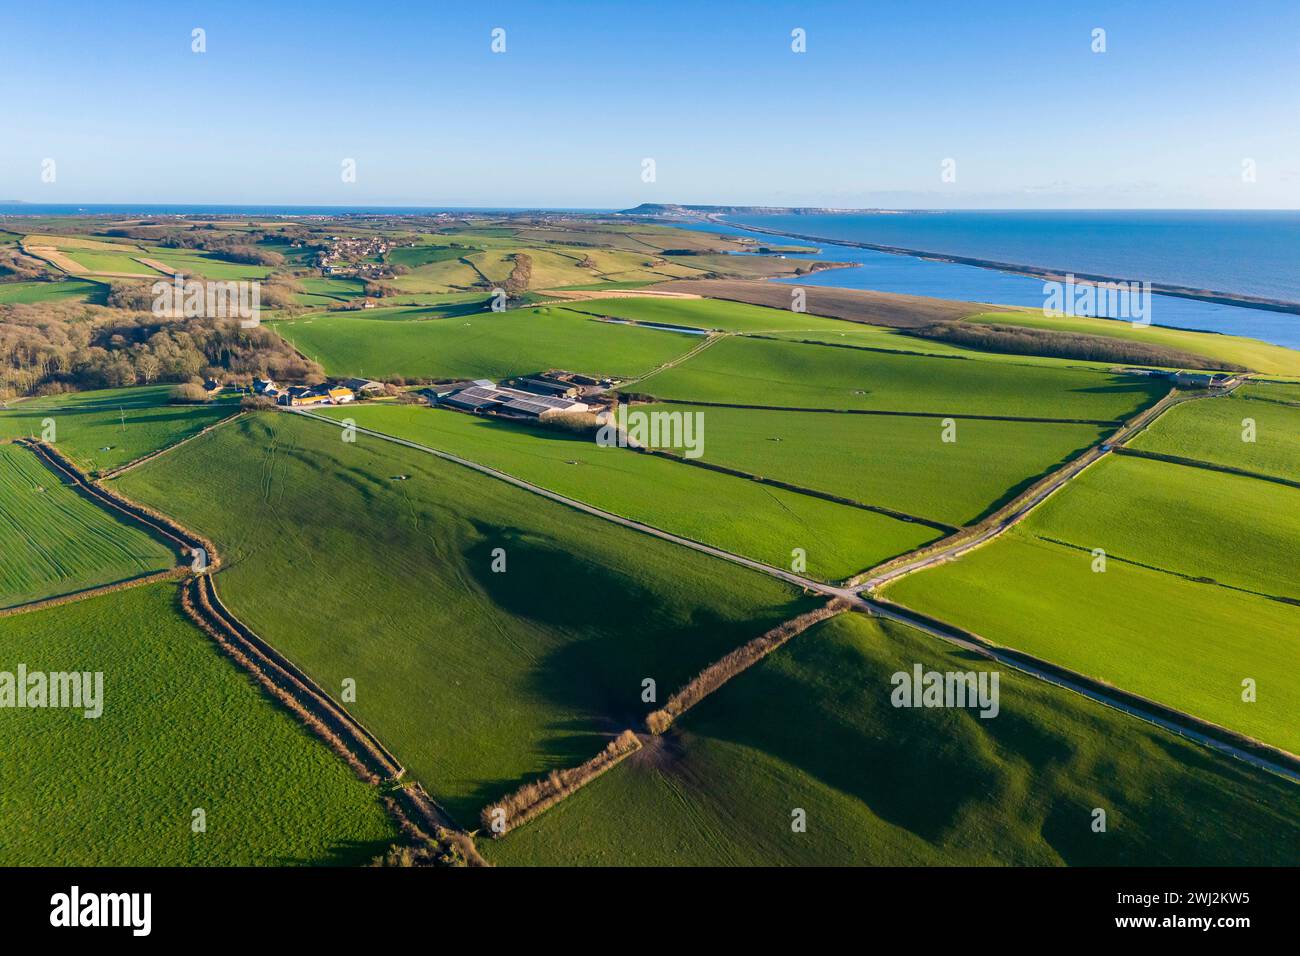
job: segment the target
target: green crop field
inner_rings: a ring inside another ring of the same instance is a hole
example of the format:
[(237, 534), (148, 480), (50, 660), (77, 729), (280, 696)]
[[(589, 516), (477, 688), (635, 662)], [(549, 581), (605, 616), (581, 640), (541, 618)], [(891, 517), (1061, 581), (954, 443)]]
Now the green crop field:
[(133, 247), (119, 252), (85, 249), (67, 249), (63, 254), (89, 272), (96, 273), (109, 273), (129, 275), (138, 275), (160, 279), (164, 278), (164, 274), (138, 261), (137, 257), (148, 257), (147, 253)]
[[(1135, 449), (1192, 459), (1300, 482), (1300, 407), (1294, 408), (1275, 402), (1234, 397), (1182, 403), (1173, 407), (1129, 443)], [(1253, 423), (1253, 441), (1244, 440), (1250, 433), (1249, 418)]]
[(47, 421), (53, 421), (54, 445), (85, 471), (112, 469), (181, 440), (238, 411), (238, 405), (229, 399), (200, 405), (168, 405), (171, 386), (160, 385), (72, 393), (15, 402), (0, 410), (0, 440), (22, 437), (41, 437), (47, 433)]
[(216, 281), (255, 281), (265, 279), (272, 271), (270, 267), (233, 262), (213, 253), (198, 250), (161, 247), (149, 247), (142, 256), (157, 261), (182, 273), (187, 277), (197, 276)]
[[(794, 548), (804, 549), (808, 574), (816, 579), (839, 580), (942, 536), (933, 528), (624, 449), (597, 446), (592, 436), (419, 406), (373, 404), (321, 410), (332, 419), (353, 419), (357, 425), (464, 457), (605, 510), (778, 567), (790, 567)], [(357, 442), (380, 441), (362, 434)]]
[(693, 336), (588, 320), (562, 310), (538, 307), (472, 316), (394, 321), (332, 314), (276, 323), (275, 328), (301, 351), (321, 362), (329, 374), (442, 378), (473, 377), (499, 378), (554, 367), (622, 377), (643, 374), (689, 350), (699, 339)]
[[(638, 719), (654, 705), (641, 702), (642, 680), (656, 680), (660, 699), (723, 653), (812, 604), (788, 586), (761, 575), (605, 522), (423, 453), (382, 442), (345, 443), (335, 426), (275, 412), (241, 419), (124, 475), (118, 482), (124, 494), (165, 511), (214, 540), (225, 564), (216, 581), (232, 612), (335, 693), (346, 677), (356, 681), (356, 703), (348, 705), (458, 819), (468, 824), (487, 801), (550, 769), (573, 765), (601, 749), (602, 730)], [(492, 571), (501, 556), (506, 570)]]
[(1035, 510), (1021, 527), (1028, 533), (1081, 548), (1086, 562), (1093, 548), (1103, 548), (1109, 558), (1124, 560), (1265, 595), (1300, 600), (1300, 489), (1271, 482), (1148, 459), (1112, 455), (1088, 468), (1059, 493)]
[(68, 279), (61, 281), (32, 281), (5, 283), (0, 284), (0, 304), (37, 304), (68, 300), (79, 301), (102, 305), (106, 302), (107, 286), (100, 283), (76, 279)]
[(766, 332), (795, 330), (831, 334), (854, 331), (858, 327), (854, 323), (802, 313), (722, 300), (700, 299), (680, 299), (646, 297), (587, 300), (571, 303), (568, 308), (577, 312), (647, 322), (735, 332)]
[(770, 406), (922, 412), (937, 415), (988, 415), (1064, 419), (1111, 420), (1126, 417), (1160, 397), (1168, 390), (1151, 380), (1083, 370), (892, 354), (745, 338), (725, 338), (684, 363), (637, 382), (632, 391), (678, 400)]
[(1232, 394), (1236, 396), (1263, 400), (1293, 405), (1300, 405), (1300, 383), (1290, 383), (1271, 381), (1253, 381), (1242, 386)]
[(393, 249), (388, 253), (387, 260), (391, 263), (413, 269), (435, 263), (459, 258), (482, 250), (467, 248), (454, 248), (443, 246), (421, 245), (412, 247), (401, 247)]
[[(0, 619), (6, 671), (24, 662), (29, 672), (76, 671), (103, 672), (102, 714), (86, 719), (81, 709), (0, 709), (0, 743), (7, 758), (0, 762), (0, 866), (219, 866), (307, 864), (362, 864), (380, 854), (394, 835), (373, 788), (360, 782), (340, 759), (274, 704), (181, 614), (173, 585), (157, 584)], [(206, 831), (192, 832), (195, 809), (204, 810)]]
[[(1300, 666), (1300, 644), (1291, 638), (1300, 632), (1300, 607), (1117, 561), (1108, 561), (1104, 574), (1092, 571), (1092, 553), (1035, 538), (1017, 529), (958, 560), (903, 578), (885, 590), (886, 598), (972, 631), (1000, 645), (1019, 649), (1293, 752), (1300, 748), (1300, 728), (1293, 717), (1300, 709), (1300, 688), (1292, 678)], [(1243, 679), (1257, 681), (1258, 701), (1242, 701)]]
[(125, 524), (75, 491), (27, 449), (13, 444), (0, 447), (0, 609), (133, 578), (175, 566), (179, 559), (170, 549), (135, 526)]
[(966, 524), (994, 509), (1040, 476), (1101, 440), (1108, 429), (1090, 425), (964, 420), (956, 424), (956, 441), (944, 443), (942, 419), (666, 405), (648, 407), (652, 410), (699, 412), (705, 425), (702, 460), (950, 524)]
[(1139, 326), (1129, 321), (1075, 316), (1047, 316), (1040, 310), (1025, 310), (983, 313), (972, 316), (967, 320), (1017, 325), (1061, 331), (1078, 332), (1165, 346), (1256, 371), (1283, 376), (1300, 376), (1300, 351), (1244, 337), (1163, 327), (1154, 325)]
[[(498, 865), (1133, 865), (1289, 864), (1294, 857), (1290, 838), (1300, 820), (1293, 784), (1212, 753), (1086, 699), (1005, 669), (1000, 674), (1000, 713), (990, 720), (964, 709), (897, 709), (890, 705), (891, 674), (914, 666), (941, 671), (987, 670), (988, 663), (903, 627), (846, 614), (806, 632), (688, 712), (675, 729), (528, 825), (499, 840), (480, 840), (482, 853)], [(1092, 832), (1092, 811), (1099, 806), (1108, 814), (1105, 834)], [(792, 813), (797, 807), (806, 813), (806, 832), (792, 832)]]

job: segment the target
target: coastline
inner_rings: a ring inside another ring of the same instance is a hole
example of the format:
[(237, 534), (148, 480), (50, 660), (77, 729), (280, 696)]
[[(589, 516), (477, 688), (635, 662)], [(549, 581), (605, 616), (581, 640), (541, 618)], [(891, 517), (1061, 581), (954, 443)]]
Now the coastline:
[[(708, 215), (703, 220), (721, 227), (738, 228), (765, 234), (845, 247), (858, 248), (938, 262), (965, 265), (1049, 281), (1065, 281), (1070, 274), (1076, 283), (1089, 284), (1143, 281), (1113, 276), (1090, 273), (1069, 273), (1059, 270), (1014, 263), (851, 240), (834, 239), (790, 232), (728, 221), (719, 215)], [(1300, 302), (1150, 282), (1149, 286), (1151, 293), (1251, 309), (1300, 315)]]

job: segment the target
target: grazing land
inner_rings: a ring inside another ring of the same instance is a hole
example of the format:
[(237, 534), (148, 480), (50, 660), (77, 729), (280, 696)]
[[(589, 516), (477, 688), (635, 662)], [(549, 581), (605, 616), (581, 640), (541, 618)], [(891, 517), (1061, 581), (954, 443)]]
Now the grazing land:
[[(423, 407), (384, 404), (325, 410), (328, 416), (464, 457), (613, 513), (777, 567), (790, 567), (794, 547), (805, 550), (808, 576), (824, 580), (844, 580), (866, 568), (934, 540), (942, 533), (934, 528), (625, 449), (597, 446), (594, 436)], [(371, 443), (380, 439), (360, 435), (357, 442)]]
[[(943, 321), (955, 321), (988, 310), (983, 304), (871, 291), (810, 286), (803, 289), (808, 314), (897, 328), (915, 328)], [(741, 302), (789, 311), (797, 285), (735, 280), (704, 279), (700, 280), (665, 282), (653, 288), (664, 291), (691, 292), (713, 298)]]
[(1038, 310), (984, 312), (967, 317), (967, 321), (1022, 326), (1033, 328), (1098, 335), (1164, 347), (1192, 353), (1228, 366), (1238, 366), (1264, 373), (1288, 376), (1300, 376), (1300, 352), (1257, 340), (1227, 335), (1168, 328), (1154, 325), (1140, 326), (1131, 322), (1111, 319), (1071, 316), (1051, 317)]
[(0, 577), (0, 609), (148, 575), (175, 566), (178, 558), (169, 548), (135, 526), (125, 524), (80, 495), (27, 448), (11, 444), (0, 446)]
[(655, 705), (641, 701), (643, 679), (653, 678), (664, 695), (723, 653), (812, 605), (784, 583), (602, 521), (418, 451), (376, 441), (345, 443), (334, 426), (283, 414), (242, 417), (122, 476), (120, 490), (215, 540), (224, 564), (216, 583), (232, 612), (334, 694), (348, 677), (356, 682), (356, 702), (348, 706), (460, 822), (471, 821), (487, 802), (552, 769), (578, 764), (604, 747), (604, 733), (637, 722)]
[[(102, 715), (90, 720), (74, 709), (0, 709), (0, 744), (9, 758), (0, 762), (0, 864), (7, 866), (134, 866), (359, 865), (380, 854), (394, 835), (374, 788), (359, 781), (342, 761), (275, 705), (179, 612), (174, 585), (155, 584), (0, 619), (6, 671), (24, 662), (29, 672), (86, 671), (103, 673)], [(193, 833), (194, 810), (204, 810), (206, 831)]]
[(1081, 370), (885, 353), (746, 338), (726, 338), (683, 363), (637, 382), (633, 390), (663, 399), (841, 410), (908, 411), (940, 416), (976, 415), (1107, 421), (1125, 418), (1155, 401), (1168, 390), (1150, 379)]
[[(1300, 665), (1300, 607), (1116, 560), (1108, 561), (1104, 574), (1094, 572), (1091, 551), (1047, 541), (1017, 529), (956, 561), (904, 577), (884, 590), (886, 598), (971, 631), (999, 645), (1024, 651), (1295, 753), (1300, 750), (1300, 731), (1293, 717), (1300, 707), (1300, 689), (1291, 677)], [(1255, 702), (1242, 701), (1243, 679), (1253, 679), (1261, 690)], [(1229, 550), (1224, 560), (1236, 560)]]
[(300, 351), (319, 362), (330, 375), (362, 374), (374, 377), (439, 378), (502, 378), (553, 367), (623, 377), (642, 375), (689, 350), (699, 337), (601, 322), (560, 309), (537, 307), (498, 313), (487, 312), (448, 319), (413, 309), (400, 321), (389, 315), (376, 318), (329, 314), (276, 323), (276, 329)]
[(646, 296), (642, 297), (585, 300), (567, 307), (572, 311), (583, 314), (620, 318), (640, 322), (734, 332), (804, 331), (829, 335), (843, 331), (852, 332), (859, 328), (851, 323), (818, 316), (713, 299), (659, 298)]
[(1182, 465), (1125, 456), (1108, 456), (1071, 482), (1067, 491), (1048, 500), (1023, 525), (1025, 531), (1046, 539), (1069, 543), (1087, 552), (1102, 547), (1110, 559), (1127, 561), (1268, 596), (1280, 596), (1300, 604), (1300, 562), (1294, 543), (1300, 539), (1300, 488)]
[(1108, 430), (1102, 426), (974, 420), (959, 423), (955, 442), (943, 442), (944, 425), (941, 418), (884, 416), (667, 405), (650, 409), (701, 413), (705, 424), (704, 461), (954, 525), (968, 524), (994, 509), (1042, 475), (1100, 441)]
[[(1300, 821), (1292, 784), (1225, 758), (1058, 688), (1003, 670), (1000, 714), (992, 720), (961, 709), (901, 709), (890, 706), (891, 674), (920, 664), (929, 671), (987, 670), (987, 662), (890, 623), (847, 613), (809, 630), (683, 716), (676, 728), (528, 825), (482, 847), (498, 865), (978, 865), (1285, 864), (1290, 862), (1289, 838)], [(1097, 835), (1090, 827), (1093, 807), (1107, 809), (1108, 831)], [(792, 810), (806, 811), (806, 832), (792, 832)]]
[(115, 468), (182, 440), (239, 411), (236, 403), (222, 400), (198, 405), (175, 405), (168, 402), (170, 386), (145, 386), (82, 392), (24, 400), (0, 409), (0, 441), (21, 437), (43, 437), (49, 420), (53, 422), (55, 446), (85, 471), (103, 471)]
[[(1293, 481), (1300, 481), (1300, 409), (1275, 402), (1238, 398), (1230, 398), (1184, 403), (1173, 408), (1130, 443), (1134, 449), (1201, 461)], [(1253, 436), (1249, 431), (1248, 419), (1253, 422)]]
[(88, 302), (103, 304), (107, 294), (107, 287), (97, 282), (80, 280), (67, 280), (62, 282), (39, 281), (16, 282), (0, 284), (0, 304), (36, 304), (66, 300)]

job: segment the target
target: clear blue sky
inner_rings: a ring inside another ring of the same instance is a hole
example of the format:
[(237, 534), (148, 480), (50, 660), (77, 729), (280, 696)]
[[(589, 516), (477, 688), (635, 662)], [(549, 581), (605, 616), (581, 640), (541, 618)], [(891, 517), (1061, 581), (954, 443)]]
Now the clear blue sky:
[[(710, 0), (604, 3), (296, 2), (10, 3), (0, 5), (0, 57), (8, 83), (0, 120), (0, 198), (44, 202), (197, 202), (621, 207), (645, 201), (912, 207), (1100, 207), (1300, 208), (1300, 4), (1292, 2), (1012, 3), (735, 3)], [(791, 53), (791, 29), (807, 30), (807, 53)], [(206, 29), (207, 53), (190, 52), (194, 27)], [(492, 54), (490, 31), (505, 28), (506, 53)], [(341, 162), (356, 159), (356, 183), (341, 182)], [(1090, 51), (1095, 27), (1106, 29), (1106, 53)], [(655, 159), (657, 182), (642, 182), (642, 159)], [(41, 182), (41, 162), (56, 160), (56, 182)], [(941, 181), (941, 161), (956, 160), (956, 182)], [(1256, 182), (1241, 181), (1245, 159), (1255, 161)]]

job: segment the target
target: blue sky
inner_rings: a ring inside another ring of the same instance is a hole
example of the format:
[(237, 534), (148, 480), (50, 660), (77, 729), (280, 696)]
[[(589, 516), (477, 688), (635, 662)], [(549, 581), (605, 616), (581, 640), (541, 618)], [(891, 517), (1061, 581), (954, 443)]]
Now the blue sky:
[[(0, 198), (42, 202), (195, 202), (623, 207), (644, 201), (945, 208), (1300, 208), (1300, 5), (1293, 2), (1019, 3), (499, 3), (211, 2), (18, 4), (0, 5), (0, 57), (9, 81), (0, 120)], [(793, 28), (806, 30), (807, 53), (791, 52)], [(206, 30), (207, 52), (191, 52), (191, 30)], [(491, 30), (505, 29), (506, 53), (491, 52)], [(1106, 53), (1092, 53), (1092, 30), (1106, 30)], [(356, 182), (342, 182), (342, 160), (356, 160)], [(941, 180), (942, 161), (955, 159), (955, 182)], [(55, 182), (41, 182), (44, 159), (55, 160)], [(645, 158), (655, 159), (655, 182), (642, 182)], [(1244, 160), (1254, 161), (1255, 182), (1243, 182)]]

